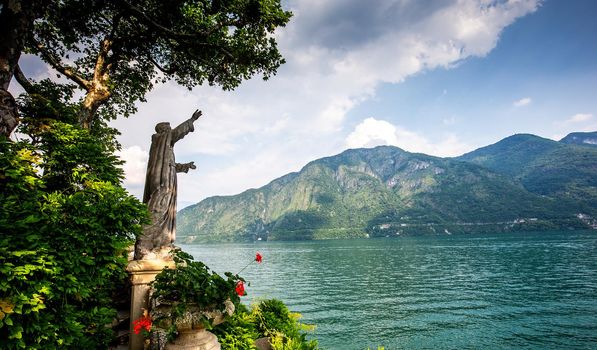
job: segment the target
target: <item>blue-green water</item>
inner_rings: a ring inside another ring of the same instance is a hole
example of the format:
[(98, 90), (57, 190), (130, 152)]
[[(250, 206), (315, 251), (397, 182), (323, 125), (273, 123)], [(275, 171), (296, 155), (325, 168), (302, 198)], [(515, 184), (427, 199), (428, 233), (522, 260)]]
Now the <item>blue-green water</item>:
[(317, 328), (313, 334), (322, 348), (344, 350), (374, 348), (381, 344), (387, 349), (478, 349), (482, 348), (585, 349), (597, 348), (597, 231), (581, 232), (565, 232), (427, 237), (296, 242), (261, 242), (250, 244), (182, 245), (184, 249), (218, 272), (228, 271), (237, 272), (260, 251), (265, 259), (261, 265), (253, 264), (241, 274), (251, 283), (246, 301), (260, 297), (283, 299), (291, 309), (303, 313), (303, 322), (316, 324)]

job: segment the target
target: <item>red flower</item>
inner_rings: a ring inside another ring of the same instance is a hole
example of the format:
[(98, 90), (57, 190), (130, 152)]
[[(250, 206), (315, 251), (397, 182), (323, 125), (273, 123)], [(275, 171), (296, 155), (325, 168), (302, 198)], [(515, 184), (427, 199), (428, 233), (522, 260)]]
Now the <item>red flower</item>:
[(148, 316), (144, 316), (134, 321), (133, 324), (134, 328), (134, 332), (135, 334), (139, 334), (143, 329), (149, 332), (151, 331), (152, 323), (151, 319)]
[(245, 290), (244, 286), (243, 281), (238, 281), (235, 288), (236, 293), (240, 296), (244, 296), (245, 294)]
[(257, 263), (261, 263), (262, 261), (262, 255), (258, 252), (257, 251), (255, 261), (257, 261)]

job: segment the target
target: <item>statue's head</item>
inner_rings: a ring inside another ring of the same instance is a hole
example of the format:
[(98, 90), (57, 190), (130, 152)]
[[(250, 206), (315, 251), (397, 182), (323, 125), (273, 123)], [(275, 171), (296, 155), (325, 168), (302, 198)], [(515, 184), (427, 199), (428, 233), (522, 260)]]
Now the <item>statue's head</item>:
[(161, 122), (157, 124), (155, 128), (156, 132), (160, 133), (165, 132), (167, 132), (171, 130), (170, 123), (168, 122)]

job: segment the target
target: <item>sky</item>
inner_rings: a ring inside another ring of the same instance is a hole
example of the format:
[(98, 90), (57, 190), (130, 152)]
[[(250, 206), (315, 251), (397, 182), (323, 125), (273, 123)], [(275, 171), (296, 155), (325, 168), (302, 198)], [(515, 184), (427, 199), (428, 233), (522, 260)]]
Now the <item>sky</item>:
[[(411, 152), (419, 152), (442, 157), (460, 155), (517, 133), (529, 133), (557, 140), (574, 131), (597, 131), (597, 1), (591, 0), (290, 0), (283, 2), (284, 8), (295, 13), (290, 23), (275, 34), (281, 52), (287, 61), (269, 81), (263, 81), (259, 76), (247, 81), (234, 91), (223, 91), (217, 87), (201, 86), (190, 91), (173, 83), (158, 85), (147, 96), (147, 103), (138, 103), (138, 113), (127, 119), (119, 119), (111, 124), (119, 130), (126, 175), (125, 185), (133, 195), (142, 196), (150, 140), (156, 123), (167, 120), (174, 126), (190, 117), (197, 108), (204, 114), (195, 124), (195, 131), (174, 145), (177, 163), (195, 161), (197, 169), (178, 176), (178, 209), (214, 195), (233, 195), (248, 189), (261, 187), (277, 177), (299, 170), (310, 161), (352, 148), (394, 145)], [(53, 74), (47, 67), (36, 75)]]

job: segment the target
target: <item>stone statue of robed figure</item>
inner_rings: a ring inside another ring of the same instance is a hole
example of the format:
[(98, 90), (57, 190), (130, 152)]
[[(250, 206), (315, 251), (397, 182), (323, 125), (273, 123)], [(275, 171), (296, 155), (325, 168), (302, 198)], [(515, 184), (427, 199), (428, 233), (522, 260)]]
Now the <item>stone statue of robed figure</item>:
[(175, 240), (177, 181), (177, 173), (182, 172), (187, 173), (189, 169), (197, 169), (193, 162), (181, 164), (175, 162), (173, 147), (175, 143), (194, 130), (194, 122), (203, 114), (198, 109), (190, 118), (173, 129), (168, 122), (158, 123), (155, 128), (156, 132), (152, 137), (145, 184), (143, 200), (148, 206), (152, 223), (145, 226), (142, 235), (137, 239), (134, 256), (135, 260), (156, 259), (162, 259), (167, 258)]

